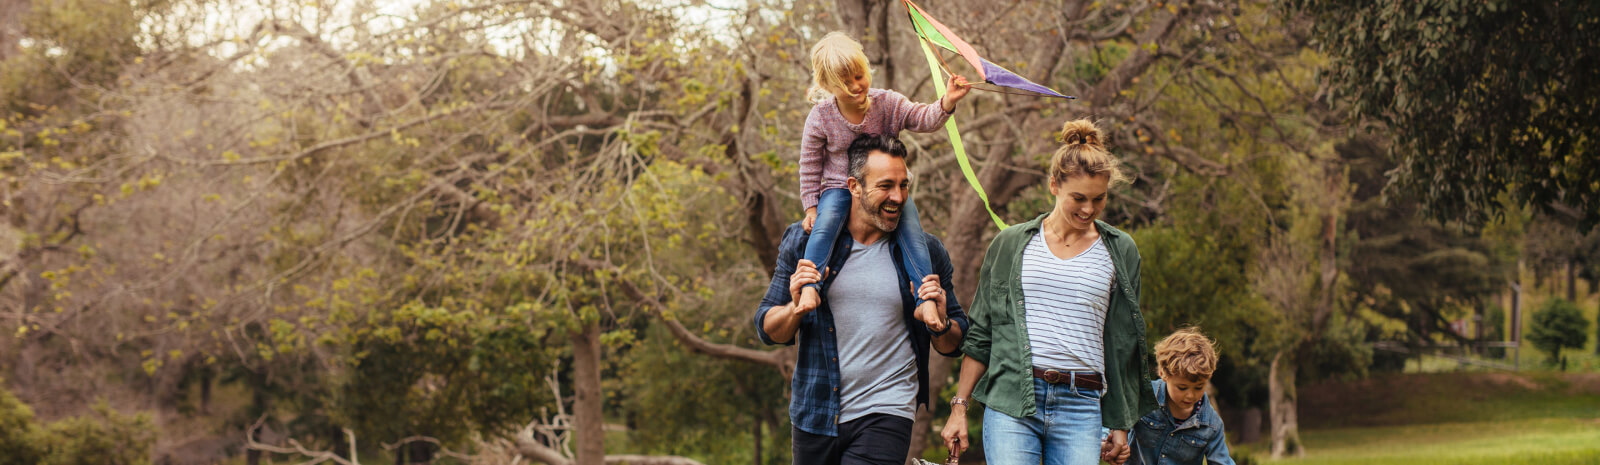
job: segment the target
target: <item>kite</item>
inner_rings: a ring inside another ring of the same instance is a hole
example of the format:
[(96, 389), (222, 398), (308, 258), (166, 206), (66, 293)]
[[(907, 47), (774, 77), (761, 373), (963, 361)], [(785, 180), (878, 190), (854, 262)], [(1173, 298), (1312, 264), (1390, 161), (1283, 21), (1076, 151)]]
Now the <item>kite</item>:
[[(948, 66), (943, 66), (942, 61), (929, 45), (930, 43), (956, 53), (966, 60), (978, 73), (981, 80), (990, 84), (1027, 91), (1040, 96), (1068, 99), (1075, 99), (1028, 80), (979, 56), (975, 49), (936, 20), (910, 0), (902, 0), (930, 67), (936, 92), (942, 98), (947, 91), (940, 73), (941, 66), (949, 73)], [(953, 116), (945, 125), (960, 167), (966, 179), (975, 190), (997, 226), (1002, 229), (1009, 227), (994, 211), (968, 159)]]

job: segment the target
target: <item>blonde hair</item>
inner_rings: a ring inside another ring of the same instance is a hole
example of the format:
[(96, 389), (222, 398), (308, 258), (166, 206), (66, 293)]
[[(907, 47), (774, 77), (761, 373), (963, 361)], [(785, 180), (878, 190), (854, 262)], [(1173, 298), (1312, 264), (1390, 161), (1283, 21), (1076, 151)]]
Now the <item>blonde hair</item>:
[(1111, 188), (1127, 183), (1131, 179), (1120, 169), (1120, 161), (1106, 150), (1097, 127), (1086, 118), (1066, 122), (1063, 126), (1058, 140), (1065, 144), (1054, 153), (1049, 170), (1050, 180), (1055, 183), (1065, 183), (1071, 176), (1093, 176), (1109, 175)]
[(1218, 359), (1213, 342), (1194, 327), (1181, 328), (1165, 338), (1155, 346), (1155, 353), (1159, 375), (1164, 378), (1171, 377), (1179, 377), (1190, 380), (1209, 379), (1215, 371)]
[(833, 96), (831, 91), (848, 89), (848, 85), (845, 80), (869, 71), (869, 64), (862, 45), (843, 32), (836, 31), (826, 35), (811, 48), (811, 59), (813, 71), (813, 83), (807, 93), (807, 99), (815, 104)]

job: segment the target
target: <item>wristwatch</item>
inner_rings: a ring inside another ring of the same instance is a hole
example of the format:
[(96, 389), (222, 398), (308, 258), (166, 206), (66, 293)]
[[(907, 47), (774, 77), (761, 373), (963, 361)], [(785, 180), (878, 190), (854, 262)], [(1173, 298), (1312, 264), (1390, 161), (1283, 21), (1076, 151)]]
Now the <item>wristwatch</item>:
[(929, 328), (933, 336), (940, 336), (945, 334), (949, 332), (952, 326), (952, 320), (947, 317), (942, 321), (942, 330), (933, 331), (931, 327)]
[(968, 406), (967, 400), (962, 397), (958, 396), (952, 398), (950, 402), (952, 406), (960, 405), (964, 408)]

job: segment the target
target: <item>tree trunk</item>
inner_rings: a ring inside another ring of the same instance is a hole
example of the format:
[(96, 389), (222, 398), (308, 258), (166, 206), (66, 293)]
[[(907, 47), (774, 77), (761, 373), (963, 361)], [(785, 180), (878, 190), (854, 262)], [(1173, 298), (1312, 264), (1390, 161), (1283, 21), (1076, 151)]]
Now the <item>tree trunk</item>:
[(1298, 434), (1294, 355), (1285, 351), (1281, 351), (1274, 356), (1269, 368), (1269, 403), (1271, 422), (1271, 458), (1280, 459), (1288, 456), (1303, 457), (1305, 453)]
[(1255, 406), (1245, 410), (1242, 416), (1243, 420), (1243, 427), (1241, 436), (1238, 438), (1238, 442), (1247, 444), (1256, 442), (1260, 439), (1261, 433), (1260, 428), (1262, 424), (1262, 410)]
[(217, 376), (216, 370), (207, 367), (200, 382), (200, 391), (199, 412), (203, 415), (209, 415), (211, 412), (210, 406), (212, 398), (213, 385)]
[(574, 381), (576, 396), (574, 411), (575, 436), (577, 447), (574, 465), (604, 465), (603, 399), (600, 370), (601, 358), (600, 330), (597, 323), (588, 323), (578, 332), (572, 334), (575, 375)]
[(763, 422), (758, 418), (753, 423), (754, 447), (754, 452), (753, 456), (755, 465), (762, 465), (763, 463), (762, 445), (763, 441)]
[(0, 62), (17, 54), (20, 50), (20, 40), (23, 34), (21, 19), (28, 11), (30, 0), (0, 0)]
[(886, 0), (866, 0), (870, 2), (868, 6), (869, 12), (870, 27), (867, 32), (872, 37), (864, 39), (865, 47), (881, 71), (878, 76), (883, 88), (892, 89), (896, 88), (896, 69), (891, 44), (890, 26), (893, 15), (894, 7), (902, 3)]
[(953, 359), (941, 356), (934, 350), (929, 365), (929, 389), (930, 395), (928, 409), (917, 409), (908, 456), (912, 458), (921, 457), (929, 443), (929, 438), (933, 422), (937, 420), (934, 416), (933, 412), (942, 400), (939, 394), (947, 383), (946, 379), (950, 376)]
[(869, 22), (869, 14), (872, 9), (870, 4), (873, 0), (837, 0), (835, 12), (839, 21), (838, 27), (853, 38), (858, 40), (862, 37)]
[(1578, 267), (1576, 263), (1569, 259), (1569, 260), (1566, 266), (1567, 274), (1567, 299), (1575, 303), (1578, 302), (1576, 290), (1577, 274)]
[(1522, 319), (1521, 312), (1523, 297), (1522, 277), (1525, 266), (1524, 257), (1519, 257), (1511, 286), (1512, 293), (1510, 319), (1508, 330), (1509, 341), (1516, 343), (1512, 348), (1514, 369), (1520, 369), (1520, 343), (1522, 339)]
[(1473, 348), (1475, 353), (1481, 357), (1486, 351), (1485, 340), (1485, 324), (1487, 323), (1485, 313), (1485, 305), (1480, 299), (1474, 303), (1475, 324), (1474, 322), (1475, 334), (1474, 339), (1476, 343)]
[[(252, 373), (250, 376), (254, 382), (252, 388), (252, 406), (251, 411), (254, 416), (263, 416), (271, 409), (271, 399), (267, 395), (264, 385), (266, 377), (258, 373)], [(262, 457), (262, 451), (254, 449), (248, 449), (246, 459), (248, 465), (260, 465)], [(247, 431), (248, 439), (253, 440), (260, 429), (256, 428)]]

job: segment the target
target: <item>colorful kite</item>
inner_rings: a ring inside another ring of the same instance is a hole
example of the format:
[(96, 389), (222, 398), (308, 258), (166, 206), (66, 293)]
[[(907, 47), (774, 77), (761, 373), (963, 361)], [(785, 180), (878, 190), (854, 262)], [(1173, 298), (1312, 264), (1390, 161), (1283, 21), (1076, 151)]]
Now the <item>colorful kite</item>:
[(910, 0), (903, 0), (914, 29), (923, 40), (956, 53), (963, 57), (978, 73), (981, 80), (990, 84), (1032, 92), (1046, 96), (1067, 99), (1075, 99), (1075, 97), (1064, 95), (1054, 90), (1026, 79), (979, 56), (973, 47), (956, 35)]
[[(984, 59), (967, 43), (929, 15), (910, 0), (903, 0), (915, 32), (923, 40), (919, 41), (930, 67), (936, 92), (941, 98), (947, 93), (940, 71), (942, 61), (929, 45), (931, 43), (956, 53), (964, 58), (978, 73), (981, 80), (994, 85), (1027, 91), (1042, 96), (1076, 99), (1030, 81)], [(975, 190), (998, 227), (1003, 229), (1008, 226), (993, 210), (983, 189), (966, 155), (954, 117), (947, 121), (946, 126), (959, 165), (969, 183)]]

